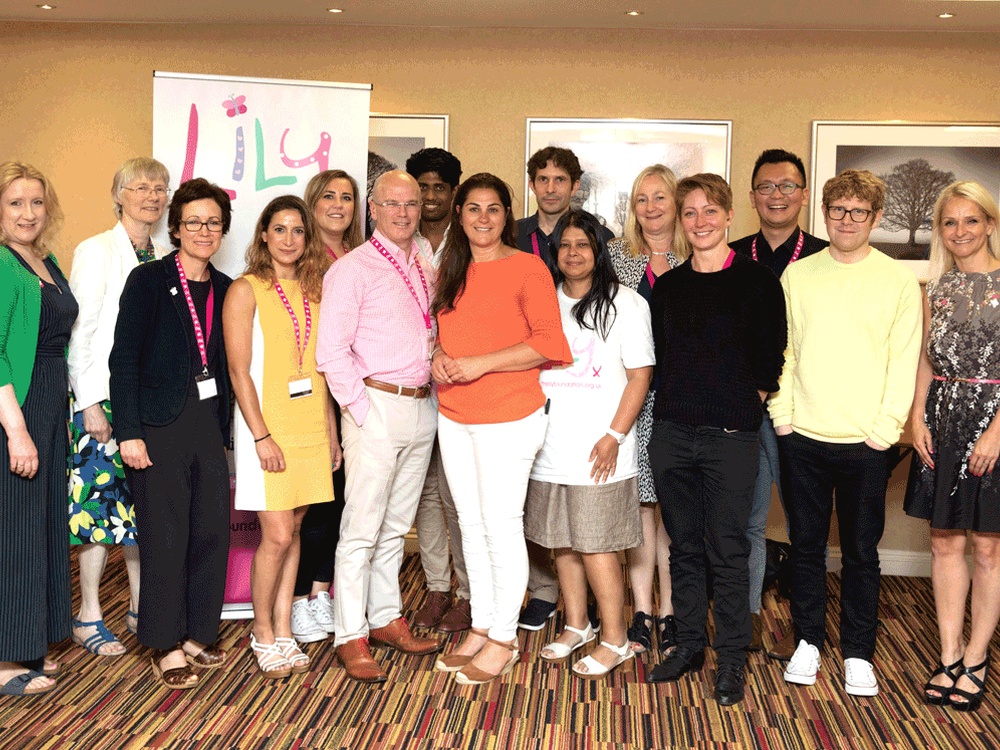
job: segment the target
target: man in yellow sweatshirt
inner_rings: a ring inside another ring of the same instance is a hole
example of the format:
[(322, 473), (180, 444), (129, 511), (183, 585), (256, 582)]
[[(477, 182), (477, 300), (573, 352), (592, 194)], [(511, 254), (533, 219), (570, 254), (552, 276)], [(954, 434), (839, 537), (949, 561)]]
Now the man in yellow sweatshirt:
[(783, 675), (786, 682), (814, 685), (825, 638), (826, 581), (825, 553), (835, 495), (842, 555), (841, 640), (847, 693), (871, 697), (879, 691), (871, 661), (875, 648), (880, 577), (878, 545), (884, 529), (886, 491), (890, 470), (886, 450), (899, 440), (912, 401), (921, 335), (920, 288), (912, 272), (869, 245), (869, 236), (882, 217), (886, 185), (869, 171), (846, 170), (824, 185), (822, 203), (830, 247), (789, 267), (782, 277), (789, 328), (788, 346), (779, 390), (768, 403), (781, 453), (783, 490), (792, 547), (793, 588), (791, 610), (798, 646)]

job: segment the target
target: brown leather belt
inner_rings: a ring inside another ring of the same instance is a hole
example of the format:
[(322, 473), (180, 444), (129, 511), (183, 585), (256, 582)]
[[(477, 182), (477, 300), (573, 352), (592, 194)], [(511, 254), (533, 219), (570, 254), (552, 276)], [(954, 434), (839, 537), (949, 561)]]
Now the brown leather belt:
[(420, 399), (424, 399), (429, 397), (431, 393), (431, 387), (429, 384), (416, 387), (410, 387), (394, 385), (369, 378), (364, 378), (363, 383), (367, 386), (377, 390), (398, 395)]

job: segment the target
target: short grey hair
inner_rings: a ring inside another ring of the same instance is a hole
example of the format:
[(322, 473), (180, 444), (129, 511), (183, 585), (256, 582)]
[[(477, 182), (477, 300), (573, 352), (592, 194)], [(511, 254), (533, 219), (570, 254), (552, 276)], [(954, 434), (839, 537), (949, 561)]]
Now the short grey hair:
[(115, 215), (120, 220), (122, 216), (121, 198), (123, 186), (138, 178), (145, 178), (151, 181), (162, 181), (165, 185), (169, 185), (169, 173), (166, 167), (158, 160), (148, 157), (136, 157), (126, 161), (115, 174), (112, 185), (111, 194), (114, 204)]

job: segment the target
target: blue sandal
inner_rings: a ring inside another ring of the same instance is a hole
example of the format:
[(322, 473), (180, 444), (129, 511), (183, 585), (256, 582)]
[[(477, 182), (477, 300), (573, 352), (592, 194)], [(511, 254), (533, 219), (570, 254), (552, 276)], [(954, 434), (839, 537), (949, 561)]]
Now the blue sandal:
[(85, 640), (78, 637), (73, 633), (72, 638), (73, 642), (82, 646), (93, 655), (108, 657), (117, 657), (123, 655), (125, 651), (113, 654), (101, 653), (99, 649), (105, 644), (115, 644), (122, 645), (118, 639), (106, 627), (103, 619), (90, 622), (82, 622), (73, 618), (72, 623), (72, 629), (94, 627), (97, 631)]
[(43, 673), (35, 670), (30, 670), (27, 672), (16, 676), (12, 678), (0, 687), (0, 695), (23, 696), (29, 696), (36, 695), (48, 692), (54, 689), (57, 685), (53, 684), (40, 689), (26, 690), (27, 686), (35, 679), (39, 677), (44, 677)]
[[(126, 619), (125, 621), (127, 630), (134, 635), (137, 635), (138, 617), (138, 613), (134, 611), (129, 610), (126, 615)], [(136, 624), (133, 626), (129, 624), (130, 620)]]

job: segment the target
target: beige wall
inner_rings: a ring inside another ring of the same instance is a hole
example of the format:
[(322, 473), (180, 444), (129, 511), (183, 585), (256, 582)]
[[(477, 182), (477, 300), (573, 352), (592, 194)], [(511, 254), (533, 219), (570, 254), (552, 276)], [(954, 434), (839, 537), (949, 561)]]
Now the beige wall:
[[(124, 158), (151, 151), (152, 70), (373, 83), (372, 111), (450, 114), (451, 146), (468, 172), (493, 171), (509, 181), (520, 196), (523, 187), (525, 120), (527, 116), (732, 119), (733, 184), (738, 197), (733, 237), (757, 228), (746, 198), (753, 158), (765, 147), (783, 146), (799, 153), (808, 165), (812, 119), (988, 121), (1000, 119), (1000, 34), (810, 32), (622, 31), (266, 26), (168, 26), (0, 23), (3, 57), (0, 67), (0, 160), (14, 158), (33, 162), (55, 182), (67, 216), (60, 257), (66, 263), (76, 243), (112, 224), (108, 191), (113, 172)], [(926, 550), (926, 525), (904, 518), (899, 510), (905, 478), (898, 471), (890, 495), (890, 518), (883, 547)]]

